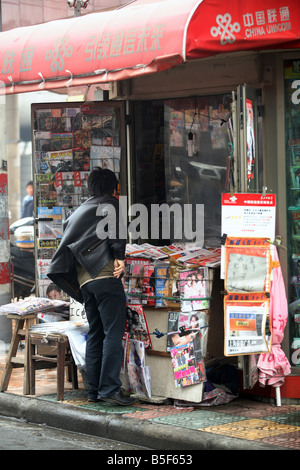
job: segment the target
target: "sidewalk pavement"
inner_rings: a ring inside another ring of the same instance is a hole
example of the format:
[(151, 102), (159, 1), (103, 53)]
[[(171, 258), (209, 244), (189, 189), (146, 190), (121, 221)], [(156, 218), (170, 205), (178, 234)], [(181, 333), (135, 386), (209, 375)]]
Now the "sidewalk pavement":
[[(300, 405), (285, 405), (279, 406), (241, 398), (236, 399), (228, 404), (215, 406), (176, 407), (170, 399), (167, 403), (154, 398), (151, 402), (139, 402), (131, 407), (116, 406), (103, 402), (89, 403), (80, 373), (79, 375), (79, 390), (72, 390), (72, 384), (66, 381), (64, 401), (57, 401), (56, 390), (56, 370), (37, 370), (36, 375), (36, 395), (23, 396), (23, 368), (13, 370), (7, 391), (0, 393), (0, 415), (25, 420), (31, 423), (42, 424), (56, 428), (120, 441), (162, 451), (201, 450), (300, 450)], [(6, 356), (0, 355), (0, 381), (2, 376)]]

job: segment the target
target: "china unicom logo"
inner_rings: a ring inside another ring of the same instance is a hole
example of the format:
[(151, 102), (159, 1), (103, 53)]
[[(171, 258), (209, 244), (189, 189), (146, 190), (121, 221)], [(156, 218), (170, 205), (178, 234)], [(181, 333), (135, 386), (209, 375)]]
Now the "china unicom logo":
[(73, 52), (73, 47), (70, 45), (68, 45), (69, 38), (65, 37), (61, 38), (58, 38), (55, 42), (53, 50), (48, 50), (45, 55), (45, 60), (50, 60), (51, 62), (50, 67), (52, 72), (58, 71), (62, 71), (65, 66), (65, 62), (64, 58), (72, 56)]
[(220, 41), (221, 45), (230, 44), (235, 42), (236, 38), (234, 34), (239, 32), (241, 28), (240, 24), (237, 22), (231, 23), (232, 19), (231, 14), (227, 13), (223, 15), (217, 15), (216, 20), (217, 26), (213, 26), (210, 31), (212, 36), (216, 37), (220, 36)]

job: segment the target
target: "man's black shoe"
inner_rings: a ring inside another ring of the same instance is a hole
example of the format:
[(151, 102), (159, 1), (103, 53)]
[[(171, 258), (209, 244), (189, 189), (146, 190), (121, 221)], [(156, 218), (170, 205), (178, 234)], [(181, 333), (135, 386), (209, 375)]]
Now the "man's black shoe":
[(120, 390), (113, 395), (109, 397), (98, 397), (99, 399), (103, 401), (112, 403), (124, 406), (129, 406), (137, 402), (138, 401), (137, 398), (129, 397), (124, 396), (122, 390)]
[(98, 396), (93, 397), (93, 396), (89, 397), (88, 398), (88, 402), (92, 402), (92, 403), (100, 401), (98, 400), (100, 399), (96, 397)]

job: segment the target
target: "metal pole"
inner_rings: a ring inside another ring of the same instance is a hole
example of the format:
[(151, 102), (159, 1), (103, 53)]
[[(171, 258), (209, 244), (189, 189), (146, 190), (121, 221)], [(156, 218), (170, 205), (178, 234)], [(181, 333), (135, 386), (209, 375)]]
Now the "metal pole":
[(77, 17), (81, 15), (81, 1), (79, 0), (77, 0), (76, 4), (74, 8), (74, 17)]
[(0, 1), (0, 32), (2, 32), (2, 7), (1, 0)]
[(69, 6), (74, 8), (74, 17), (82, 16), (81, 15), (81, 9), (87, 7), (89, 0), (68, 0), (68, 2)]

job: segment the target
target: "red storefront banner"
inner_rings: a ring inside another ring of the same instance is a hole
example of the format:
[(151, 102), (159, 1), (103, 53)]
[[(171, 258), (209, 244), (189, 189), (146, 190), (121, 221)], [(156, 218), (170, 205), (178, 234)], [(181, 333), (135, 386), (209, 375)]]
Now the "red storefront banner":
[(234, 0), (230, 1), (222, 0), (204, 0), (192, 16), (188, 29), (186, 45), (186, 56), (187, 60), (208, 56), (215, 54), (251, 50), (286, 49), (300, 48), (300, 2), (293, 0)]
[(186, 61), (222, 53), (250, 50), (265, 50), (275, 48), (293, 49), (300, 46), (300, 2), (293, 0), (233, 0), (229, 2), (225, 0), (136, 0), (126, 6), (117, 9), (15, 29), (0, 34), (0, 93), (4, 94), (51, 89), (121, 80), (165, 70)]

